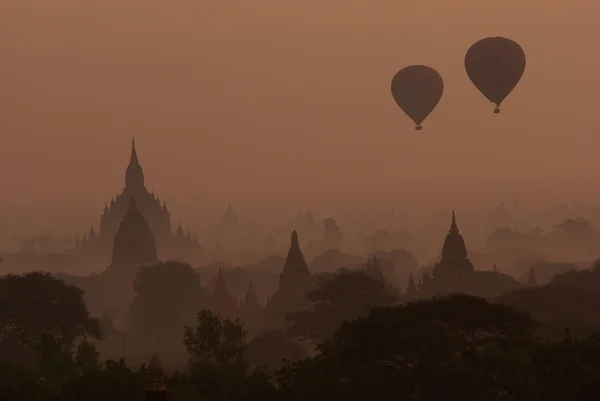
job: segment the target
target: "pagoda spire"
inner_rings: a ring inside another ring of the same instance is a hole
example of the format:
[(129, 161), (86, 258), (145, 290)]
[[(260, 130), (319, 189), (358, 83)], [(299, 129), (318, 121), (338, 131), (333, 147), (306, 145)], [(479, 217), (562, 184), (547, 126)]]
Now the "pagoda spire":
[(137, 164), (139, 163), (135, 145), (135, 138), (132, 138), (132, 143), (130, 160), (130, 164)]
[(456, 221), (455, 211), (453, 209), (452, 214), (452, 218), (451, 225), (449, 231), (446, 236), (442, 249), (442, 259), (446, 259), (461, 260), (467, 259), (467, 253), (465, 244), (461, 234), (459, 232), (458, 227)]
[(455, 212), (453, 209), (452, 214), (452, 220), (450, 228), (450, 232), (453, 233), (457, 233), (459, 232), (456, 221)]
[(135, 189), (139, 189), (144, 188), (144, 176), (142, 168), (139, 162), (136, 150), (135, 143), (135, 139), (132, 139), (132, 145), (131, 150), (130, 161), (128, 166), (126, 170), (126, 187)]

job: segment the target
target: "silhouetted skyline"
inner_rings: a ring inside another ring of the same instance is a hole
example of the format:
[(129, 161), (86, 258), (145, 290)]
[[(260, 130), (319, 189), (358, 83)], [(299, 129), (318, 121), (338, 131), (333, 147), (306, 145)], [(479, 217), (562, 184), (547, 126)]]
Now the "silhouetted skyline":
[[(10, 3), (0, 15), (1, 52), (0, 77), (0, 129), (3, 141), (0, 153), (3, 193), (0, 199), (1, 222), (47, 230), (59, 223), (70, 232), (78, 230), (78, 221), (94, 219), (106, 196), (120, 189), (126, 142), (137, 137), (150, 184), (180, 215), (174, 217), (203, 226), (230, 201), (250, 220), (277, 219), (302, 207), (312, 207), (333, 215), (339, 209), (358, 209), (370, 203), (369, 188), (379, 189), (381, 210), (392, 206), (434, 209), (449, 204), (476, 205), (519, 193), (523, 203), (541, 204), (547, 198), (600, 200), (594, 163), (598, 125), (594, 100), (600, 87), (596, 75), (600, 60), (590, 49), (595, 48), (597, 4), (583, 0), (568, 3), (544, 2), (543, 7), (512, 0), (486, 4), (472, 0), (458, 5), (437, 0), (409, 4), (387, 1), (377, 3), (353, 2), (337, 8), (339, 1), (285, 3), (263, 0), (256, 4), (174, 1), (79, 2), (60, 0), (52, 4)], [(528, 51), (528, 72), (503, 107), (501, 119), (494, 118), (464, 72), (463, 54), (476, 39), (492, 35), (505, 35), (518, 41)], [(389, 78), (402, 66), (416, 63), (434, 66), (445, 76), (446, 88), (444, 100), (427, 121), (427, 130), (419, 136), (389, 97)]]

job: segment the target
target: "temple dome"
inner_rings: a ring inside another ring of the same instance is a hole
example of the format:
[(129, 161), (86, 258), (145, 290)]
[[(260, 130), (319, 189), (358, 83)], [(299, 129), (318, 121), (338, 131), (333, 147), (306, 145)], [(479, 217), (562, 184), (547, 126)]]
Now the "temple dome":
[(112, 265), (125, 266), (152, 265), (158, 261), (157, 250), (154, 236), (151, 231), (149, 226), (142, 214), (137, 207), (136, 201), (134, 197), (130, 197), (129, 202), (129, 207), (122, 221), (119, 226), (117, 233), (114, 235), (113, 246)]
[(467, 259), (467, 252), (465, 243), (463, 238), (459, 231), (456, 222), (455, 213), (453, 210), (452, 215), (452, 221), (449, 232), (446, 235), (442, 249), (442, 260), (462, 260)]
[(151, 234), (151, 230), (150, 227), (140, 211), (138, 209), (136, 200), (133, 196), (129, 198), (129, 207), (124, 217), (119, 226), (117, 234), (129, 233), (134, 234)]

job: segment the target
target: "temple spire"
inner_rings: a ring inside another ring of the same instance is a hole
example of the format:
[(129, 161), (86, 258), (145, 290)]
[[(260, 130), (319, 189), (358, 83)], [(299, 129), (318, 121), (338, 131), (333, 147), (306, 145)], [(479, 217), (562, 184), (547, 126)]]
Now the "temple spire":
[(446, 236), (442, 249), (442, 259), (451, 260), (463, 260), (467, 259), (467, 253), (465, 244), (461, 234), (460, 234), (457, 226), (455, 213), (453, 209), (452, 216), (452, 220), (449, 232)]
[(135, 138), (132, 139), (132, 144), (130, 160), (130, 164), (135, 164), (139, 163), (138, 160), (135, 144)]
[(136, 150), (135, 143), (135, 139), (132, 139), (132, 143), (130, 161), (126, 171), (126, 187), (138, 190), (144, 188), (144, 176), (142, 168), (139, 162)]
[(458, 229), (456, 221), (455, 212), (453, 209), (452, 214), (452, 220), (450, 230), (451, 233), (458, 233)]

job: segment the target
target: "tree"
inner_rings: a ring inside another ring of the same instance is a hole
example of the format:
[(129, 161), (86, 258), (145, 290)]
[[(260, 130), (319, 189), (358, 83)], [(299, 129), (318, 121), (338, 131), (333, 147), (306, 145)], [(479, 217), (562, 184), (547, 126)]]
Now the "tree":
[(396, 268), (403, 272), (406, 272), (418, 268), (419, 264), (416, 258), (412, 252), (408, 250), (404, 249), (393, 249), (387, 252), (379, 251), (375, 253), (378, 258), (392, 262)]
[(108, 400), (115, 401), (122, 401), (143, 400), (145, 385), (145, 372), (143, 368), (138, 371), (134, 371), (125, 365), (124, 359), (119, 361), (108, 360), (104, 369), (98, 370), (93, 369), (87, 370), (72, 380), (63, 385), (59, 401), (104, 401)]
[(508, 228), (499, 228), (488, 235), (485, 242), (486, 248), (491, 250), (496, 249), (502, 249), (519, 247), (528, 244), (529, 239), (526, 235), (520, 232), (512, 230)]
[(254, 339), (249, 343), (245, 353), (246, 360), (253, 365), (266, 365), (271, 371), (275, 371), (279, 369), (283, 366), (285, 361), (296, 361), (305, 358), (307, 354), (305, 347), (299, 343), (290, 338), (284, 330), (271, 330), (262, 334)]
[(181, 329), (184, 325), (193, 323), (196, 313), (207, 301), (207, 294), (201, 287), (200, 279), (191, 266), (184, 263), (173, 261), (167, 261), (148, 267), (142, 267), (133, 285), (136, 294), (130, 306), (130, 312), (133, 328), (137, 333), (152, 336), (172, 338), (181, 338)]
[(387, 305), (394, 303), (396, 298), (386, 293), (385, 282), (370, 277), (367, 273), (360, 271), (350, 271), (338, 275), (334, 275), (332, 279), (326, 281), (317, 288), (307, 293), (305, 298), (312, 303), (314, 309), (288, 313), (286, 318), (293, 323), (288, 332), (294, 337), (302, 339), (321, 340), (331, 335), (341, 322), (364, 315), (368, 306)]
[(83, 341), (77, 345), (77, 350), (74, 361), (77, 372), (97, 371), (101, 370), (101, 364), (99, 358), (99, 354), (96, 349), (95, 345), (87, 341)]
[(29, 373), (4, 361), (0, 361), (0, 377), (3, 377), (0, 381), (0, 401), (22, 401), (39, 400), (39, 384), (35, 377)]
[(404, 400), (432, 401), (441, 399), (484, 400), (500, 400), (504, 393), (519, 399), (529, 399), (536, 391), (533, 365), (528, 353), (536, 343), (531, 331), (536, 324), (527, 314), (502, 305), (494, 305), (484, 299), (465, 295), (454, 295), (448, 297), (410, 303), (401, 306), (372, 308), (367, 316), (343, 323), (332, 338), (319, 345), (320, 355), (289, 365), (280, 372), (279, 382), (283, 398), (291, 401), (303, 399), (317, 400), (338, 399), (353, 401), (368, 399), (381, 401)]
[(197, 315), (197, 327), (185, 327), (184, 343), (191, 357), (191, 362), (189, 370), (189, 379), (195, 388), (197, 393), (208, 400), (218, 400), (239, 401), (251, 399), (258, 399), (267, 401), (273, 397), (274, 390), (266, 371), (263, 367), (251, 368), (244, 358), (244, 354), (246, 347), (246, 332), (242, 323), (238, 318), (234, 321), (224, 319), (219, 315), (209, 310), (203, 310)]
[(533, 354), (540, 391), (539, 399), (546, 401), (561, 401), (565, 400), (584, 401), (598, 400), (600, 396), (600, 331), (589, 336), (580, 338), (574, 338), (567, 332), (563, 340), (550, 343), (545, 343), (538, 347)]
[(244, 363), (244, 351), (246, 347), (246, 332), (242, 322), (238, 319), (232, 321), (228, 319), (224, 319), (219, 315), (209, 310), (205, 309), (198, 313), (197, 318), (197, 326), (193, 328), (186, 326), (184, 330), (184, 344), (188, 352), (193, 359), (207, 361), (217, 364), (226, 365), (240, 365)]
[(566, 219), (560, 223), (554, 226), (552, 231), (549, 236), (556, 238), (562, 238), (571, 241), (576, 241), (587, 240), (595, 236), (597, 232), (590, 221), (581, 217), (574, 219)]
[(0, 344), (0, 356), (18, 365), (28, 365), (31, 369), (35, 364), (35, 350), (40, 344), (44, 335), (50, 335), (57, 340), (62, 348), (71, 349), (78, 338), (86, 337), (101, 338), (101, 332), (98, 320), (91, 317), (83, 298), (83, 291), (77, 287), (65, 283), (46, 273), (34, 272), (21, 275), (8, 275), (0, 279)]
[(103, 312), (99, 320), (100, 326), (104, 337), (109, 338), (113, 336), (119, 332), (115, 328), (115, 321), (119, 318), (119, 314), (115, 308), (109, 308)]
[(71, 349), (64, 346), (59, 340), (48, 333), (43, 333), (38, 344), (37, 343), (35, 348), (36, 364), (36, 368), (32, 373), (43, 382), (46, 392), (53, 394), (59, 394), (61, 385), (73, 378), (75, 372)]
[(546, 285), (539, 287), (532, 287), (508, 292), (500, 296), (496, 301), (529, 312), (540, 324), (537, 333), (547, 339), (554, 340), (562, 338), (565, 328), (569, 328), (574, 334), (583, 336), (588, 335), (600, 328), (600, 316), (597, 311), (600, 303), (600, 293), (588, 291), (580, 289), (555, 287)]

